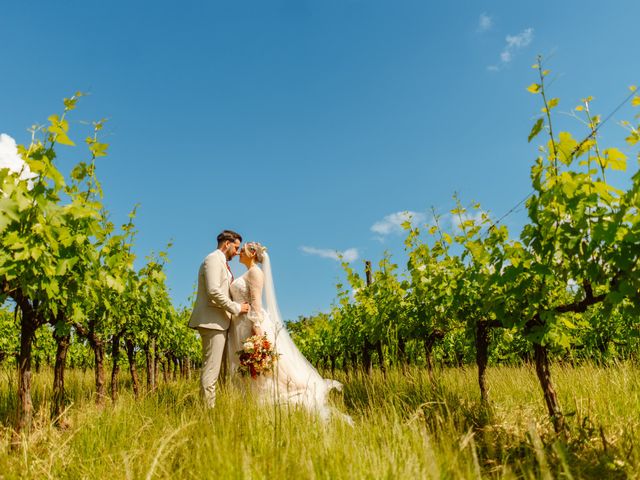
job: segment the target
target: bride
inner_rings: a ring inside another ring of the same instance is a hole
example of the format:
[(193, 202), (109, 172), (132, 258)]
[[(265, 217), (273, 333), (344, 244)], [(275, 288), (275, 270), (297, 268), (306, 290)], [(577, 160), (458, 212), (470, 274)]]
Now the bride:
[[(302, 354), (292, 340), (287, 331), (278, 309), (271, 270), (270, 260), (265, 247), (256, 242), (249, 242), (242, 247), (239, 254), (239, 260), (248, 270), (231, 284), (231, 294), (234, 301), (242, 303), (247, 302), (251, 307), (249, 313), (235, 316), (229, 329), (228, 348), (229, 365), (232, 374), (237, 373), (240, 363), (237, 352), (241, 350), (245, 339), (254, 334), (259, 335), (265, 334), (279, 356), (273, 371), (267, 375), (260, 376), (250, 382), (262, 400), (280, 403), (296, 404), (318, 412), (323, 419), (328, 419), (331, 414), (339, 412), (329, 406), (327, 396), (331, 389), (342, 389), (342, 384), (334, 380), (324, 379)], [(262, 302), (263, 292), (266, 300), (265, 306)], [(350, 422), (350, 417), (338, 414)]]

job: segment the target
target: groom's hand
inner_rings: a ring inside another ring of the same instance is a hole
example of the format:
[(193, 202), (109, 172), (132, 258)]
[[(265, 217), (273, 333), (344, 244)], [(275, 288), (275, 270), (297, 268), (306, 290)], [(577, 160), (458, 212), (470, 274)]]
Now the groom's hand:
[(250, 309), (250, 305), (247, 303), (243, 303), (241, 306), (240, 314), (241, 313), (248, 313)]

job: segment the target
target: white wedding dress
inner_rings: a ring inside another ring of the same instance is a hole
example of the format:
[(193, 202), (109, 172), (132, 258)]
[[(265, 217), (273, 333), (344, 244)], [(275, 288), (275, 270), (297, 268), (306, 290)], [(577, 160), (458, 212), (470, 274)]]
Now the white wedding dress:
[[(324, 379), (297, 348), (288, 333), (280, 315), (276, 300), (268, 254), (264, 253), (263, 271), (256, 265), (231, 283), (231, 294), (234, 301), (241, 303), (249, 303), (251, 307), (249, 314), (234, 316), (229, 329), (228, 344), (228, 359), (232, 376), (238, 374), (239, 358), (237, 352), (241, 350), (245, 339), (252, 335), (252, 326), (260, 325), (279, 356), (273, 372), (248, 380), (261, 401), (283, 404), (296, 404), (318, 413), (323, 419), (327, 419), (333, 414), (338, 416), (351, 423), (351, 418), (328, 405), (328, 394), (331, 389), (341, 390), (342, 384), (334, 380)], [(266, 300), (263, 308), (262, 298), (263, 290)]]

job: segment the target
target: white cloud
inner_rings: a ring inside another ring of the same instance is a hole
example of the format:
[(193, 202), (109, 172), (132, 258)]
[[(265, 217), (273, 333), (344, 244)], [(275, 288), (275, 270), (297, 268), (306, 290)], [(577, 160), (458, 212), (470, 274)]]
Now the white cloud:
[(479, 18), (477, 31), (483, 33), (481, 32), (485, 32), (489, 30), (493, 27), (493, 18), (489, 15), (485, 13), (482, 13)]
[(328, 258), (337, 261), (345, 261), (349, 263), (353, 262), (359, 258), (359, 253), (356, 248), (352, 248), (342, 251), (331, 249), (322, 249), (314, 247), (305, 246), (301, 246), (300, 250), (308, 254), (318, 256), (324, 258)]
[(511, 50), (523, 48), (531, 44), (533, 40), (533, 28), (528, 28), (519, 34), (514, 36), (508, 35), (506, 38), (507, 44), (506, 48)]
[(0, 169), (8, 169), (12, 172), (20, 174), (20, 180), (29, 180), (29, 188), (32, 188), (32, 183), (30, 180), (38, 176), (30, 171), (29, 167), (18, 154), (17, 145), (13, 138), (6, 134), (2, 133), (0, 136)]
[(412, 224), (424, 222), (427, 216), (423, 213), (410, 211), (401, 211), (403, 212), (398, 212), (385, 216), (382, 220), (375, 223), (371, 227), (371, 231), (383, 236), (395, 233), (402, 233), (404, 230), (401, 225), (407, 221), (411, 221)]
[(534, 28), (528, 28), (516, 35), (507, 35), (505, 39), (506, 43), (500, 55), (500, 64), (496, 65), (491, 65), (486, 68), (490, 71), (498, 71), (503, 66), (511, 62), (518, 51), (528, 46), (533, 42), (534, 36)]

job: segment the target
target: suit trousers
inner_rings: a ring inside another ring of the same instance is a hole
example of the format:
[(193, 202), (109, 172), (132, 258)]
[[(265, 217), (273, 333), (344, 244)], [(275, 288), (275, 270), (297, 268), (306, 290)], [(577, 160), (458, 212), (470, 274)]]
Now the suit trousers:
[(222, 363), (224, 359), (224, 354), (227, 335), (227, 330), (218, 330), (203, 328), (198, 328), (201, 337), (203, 356), (203, 364), (201, 374), (201, 392), (204, 398), (206, 405), (211, 408), (215, 407), (216, 391), (216, 387), (220, 373)]

